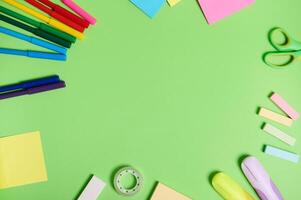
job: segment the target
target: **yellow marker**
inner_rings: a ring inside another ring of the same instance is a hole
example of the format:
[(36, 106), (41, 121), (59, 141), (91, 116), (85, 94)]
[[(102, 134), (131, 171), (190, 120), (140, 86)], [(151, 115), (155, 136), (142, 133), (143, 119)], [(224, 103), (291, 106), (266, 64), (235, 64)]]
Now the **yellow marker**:
[(256, 200), (248, 193), (230, 177), (224, 173), (220, 172), (215, 175), (212, 180), (212, 184), (215, 190), (226, 200)]
[(40, 138), (40, 133), (38, 132), (34, 132), (0, 138), (0, 189), (13, 187), (22, 185), (35, 183), (40, 182), (47, 181), (47, 175), (41, 141)]
[(36, 11), (29, 8), (18, 2), (14, 0), (2, 0), (5, 2), (35, 17), (36, 18), (40, 19), (40, 20), (45, 22), (50, 25), (61, 30), (62, 31), (67, 33), (77, 38), (82, 39), (83, 39), (84, 35), (80, 32), (58, 21), (52, 18), (46, 16)]

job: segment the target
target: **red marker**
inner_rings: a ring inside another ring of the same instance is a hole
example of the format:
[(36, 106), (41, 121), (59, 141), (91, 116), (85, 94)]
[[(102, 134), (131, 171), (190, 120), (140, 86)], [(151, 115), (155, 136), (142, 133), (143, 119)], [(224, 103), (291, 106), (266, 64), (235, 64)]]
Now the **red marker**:
[(88, 21), (73, 13), (57, 4), (54, 3), (48, 0), (38, 0), (42, 3), (50, 7), (58, 13), (59, 13), (69, 19), (83, 27), (88, 28), (90, 24)]
[(33, 6), (48, 14), (50, 16), (71, 27), (76, 30), (81, 31), (79, 32), (84, 32), (85, 28), (86, 27), (81, 26), (78, 24), (77, 24), (71, 20), (67, 18), (55, 10), (50, 6), (45, 5), (41, 3), (36, 0), (24, 0)]

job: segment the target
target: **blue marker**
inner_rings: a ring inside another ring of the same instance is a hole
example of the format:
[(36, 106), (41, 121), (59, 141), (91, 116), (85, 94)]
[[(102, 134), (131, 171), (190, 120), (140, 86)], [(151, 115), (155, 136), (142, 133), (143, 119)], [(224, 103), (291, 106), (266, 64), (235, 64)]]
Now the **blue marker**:
[(0, 54), (7, 54), (12, 55), (23, 56), (35, 58), (46, 59), (54, 60), (65, 61), (66, 59), (66, 55), (64, 54), (52, 53), (42, 52), (26, 50), (20, 50), (4, 48), (0, 48)]
[(8, 92), (13, 91), (27, 89), (34, 87), (50, 84), (59, 82), (60, 80), (59, 76), (57, 75), (47, 77), (38, 79), (27, 81), (25, 81), (20, 83), (4, 86), (0, 86), (0, 93)]
[(25, 50), (18, 50), (14, 49), (0, 48), (0, 53), (4, 54), (8, 54), (21, 56), (25, 56), (29, 57), (46, 59), (59, 60), (66, 60), (66, 55), (67, 49), (63, 47), (56, 45), (40, 39), (34, 37), (28, 36), (18, 32), (0, 26), (0, 33), (4, 33), (5, 34), (33, 44), (54, 51), (58, 53), (52, 53), (35, 51)]

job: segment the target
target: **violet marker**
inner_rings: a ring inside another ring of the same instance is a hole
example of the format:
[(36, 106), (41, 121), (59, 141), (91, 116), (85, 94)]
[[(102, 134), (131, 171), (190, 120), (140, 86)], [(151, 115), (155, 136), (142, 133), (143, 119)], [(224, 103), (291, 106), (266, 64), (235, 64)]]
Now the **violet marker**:
[(283, 198), (279, 190), (276, 186), (271, 179), (269, 175), (261, 164), (258, 159), (252, 156), (248, 156), (250, 157), (245, 158), (241, 165), (242, 170), (249, 181), (250, 183), (256, 191), (261, 200), (283, 200)]
[(64, 88), (66, 86), (64, 81), (60, 81), (56, 83), (53, 83), (45, 85), (34, 87), (22, 90), (20, 90), (12, 92), (0, 94), (0, 100), (4, 99), (11, 98), (24, 95), (29, 95), (44, 92), (61, 88)]

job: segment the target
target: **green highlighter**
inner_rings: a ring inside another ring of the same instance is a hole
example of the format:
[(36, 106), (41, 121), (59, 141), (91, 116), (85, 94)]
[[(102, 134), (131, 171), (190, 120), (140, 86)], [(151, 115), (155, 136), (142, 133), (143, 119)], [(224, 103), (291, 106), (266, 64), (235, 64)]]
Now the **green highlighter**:
[(51, 34), (61, 38), (67, 41), (69, 41), (73, 43), (76, 41), (76, 38), (73, 36), (61, 31), (50, 26), (46, 24), (42, 23), (41, 23), (26, 16), (20, 14), (4, 7), (2, 6), (0, 6), (0, 12), (17, 19), (28, 24), (33, 25), (31, 26), (37, 27)]
[(214, 188), (220, 195), (222, 197), (226, 200), (256, 200), (247, 192), (236, 182), (229, 176), (222, 172), (218, 172), (220, 173), (215, 174), (212, 180), (212, 184)]

